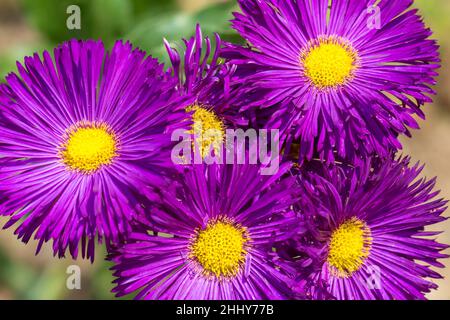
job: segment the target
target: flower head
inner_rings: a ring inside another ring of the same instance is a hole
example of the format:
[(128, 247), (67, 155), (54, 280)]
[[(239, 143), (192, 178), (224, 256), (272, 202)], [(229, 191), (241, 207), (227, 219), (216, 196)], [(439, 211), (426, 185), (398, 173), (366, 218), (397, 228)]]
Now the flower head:
[(72, 257), (77, 257), (80, 243), (82, 255), (93, 259), (96, 238), (109, 244), (117, 242), (128, 235), (132, 218), (143, 210), (142, 202), (153, 193), (149, 186), (159, 183), (161, 174), (170, 162), (170, 139), (164, 133), (170, 125), (176, 127), (184, 115), (183, 108), (184, 99), (177, 94), (175, 80), (168, 76), (158, 62), (141, 51), (133, 48), (129, 43), (117, 42), (111, 52), (106, 53), (102, 42), (73, 40), (58, 46), (54, 51), (54, 59), (45, 51), (42, 58), (37, 55), (25, 58), (25, 65), (18, 64), (19, 74), (10, 74), (0, 89), (0, 108), (1, 128), (0, 156), (2, 164), (0, 171), (0, 214), (12, 216), (6, 227), (21, 221), (15, 233), (26, 243), (33, 235), (39, 241), (38, 252), (44, 242), (53, 240), (54, 253), (62, 257), (69, 247)]
[[(292, 149), (301, 162), (318, 157), (329, 162), (342, 159), (357, 164), (366, 157), (374, 155), (389, 157), (392, 150), (402, 148), (397, 136), (404, 135), (410, 136), (409, 128), (419, 128), (413, 114), (424, 117), (420, 107), (431, 100), (430, 96), (435, 92), (429, 87), (435, 83), (436, 70), (439, 66), (438, 44), (429, 38), (432, 32), (427, 29), (416, 11), (409, 9), (413, 1), (331, 0), (305, 0), (291, 1), (269, 0), (238, 0), (243, 13), (236, 13), (233, 26), (250, 44), (244, 47), (228, 44), (222, 55), (238, 65), (237, 75), (247, 83), (248, 93), (254, 97), (254, 103), (247, 108), (261, 107), (267, 127), (279, 127), (284, 131), (288, 146), (299, 146)], [(371, 21), (375, 19), (379, 21), (379, 26)]]
[(438, 260), (449, 257), (440, 251), (449, 247), (430, 238), (440, 233), (426, 230), (427, 227), (443, 221), (446, 202), (441, 199), (434, 199), (439, 192), (433, 191), (435, 180), (416, 179), (422, 169), (418, 165), (410, 167), (408, 158), (390, 161), (358, 168), (341, 165), (329, 167), (316, 163), (311, 164), (298, 175), (303, 192), (294, 210), (302, 216), (308, 231), (284, 243), (279, 249), (282, 257), (295, 260), (303, 278), (299, 281), (306, 289), (308, 295), (314, 299), (343, 299), (347, 300), (388, 299), (424, 299), (424, 294), (438, 287), (428, 279), (442, 277), (430, 267), (444, 267)]
[[(287, 165), (275, 176), (261, 176), (259, 172), (260, 167), (255, 165), (212, 165), (189, 167), (178, 181), (161, 190), (161, 198), (150, 215), (141, 219), (142, 226), (121, 246), (110, 254), (113, 261), (117, 286), (114, 291), (120, 296), (139, 291), (137, 299), (283, 299), (289, 297), (291, 293), (289, 286), (290, 280), (287, 274), (294, 269), (278, 259), (273, 249), (274, 244), (288, 238), (298, 231), (301, 225), (297, 224), (290, 207), (296, 197), (295, 178), (290, 176), (282, 176), (286, 173)], [(149, 230), (155, 231), (155, 234), (148, 234)]]
[(210, 154), (211, 148), (217, 154), (225, 138), (227, 129), (235, 129), (248, 124), (248, 116), (239, 110), (244, 98), (240, 94), (241, 90), (235, 85), (231, 85), (236, 67), (229, 63), (222, 63), (219, 58), (221, 47), (221, 40), (218, 34), (215, 35), (216, 44), (215, 48), (212, 47), (211, 40), (207, 37), (203, 37), (201, 29), (197, 24), (195, 36), (188, 40), (184, 40), (185, 47), (183, 60), (177, 50), (171, 47), (169, 43), (165, 41), (166, 46), (172, 65), (171, 71), (178, 80), (178, 88), (183, 94), (194, 96), (194, 102), (185, 110), (189, 113), (192, 126), (189, 133), (195, 136), (200, 153), (203, 158)]

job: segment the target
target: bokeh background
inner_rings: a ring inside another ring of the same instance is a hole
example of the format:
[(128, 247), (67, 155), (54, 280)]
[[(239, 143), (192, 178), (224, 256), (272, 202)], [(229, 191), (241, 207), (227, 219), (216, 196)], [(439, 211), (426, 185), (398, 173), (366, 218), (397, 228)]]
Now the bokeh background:
[[(201, 24), (204, 32), (208, 34), (218, 31), (223, 39), (239, 41), (238, 37), (229, 26), (232, 11), (237, 8), (234, 0), (0, 0), (0, 82), (8, 72), (16, 71), (15, 62), (36, 51), (51, 50), (55, 44), (71, 38), (102, 38), (109, 48), (116, 39), (126, 39), (164, 61), (168, 61), (161, 41), (164, 37), (176, 45), (181, 43), (181, 38), (192, 36), (196, 22)], [(112, 299), (112, 276), (108, 270), (111, 266), (104, 258), (104, 253), (100, 247), (95, 264), (80, 260), (75, 262), (69, 259), (58, 260), (52, 257), (50, 246), (46, 246), (40, 255), (35, 256), (36, 243), (31, 243), (27, 246), (16, 240), (12, 230), (0, 230), (0, 299)], [(404, 154), (410, 154), (414, 160), (427, 164), (423, 176), (431, 177), (438, 176), (438, 186), (445, 198), (450, 199), (450, 18), (450, 0), (416, 0), (415, 5), (423, 16), (427, 25), (431, 27), (440, 43), (443, 63), (437, 89), (438, 93), (434, 104), (425, 106), (427, 121), (421, 122), (422, 130), (413, 132), (413, 139), (404, 139)], [(430, 299), (450, 299), (450, 259), (446, 259), (444, 274), (446, 278), (438, 281), (439, 289), (428, 295)], [(67, 7), (74, 4), (81, 8), (82, 30), (67, 30)], [(81, 268), (81, 290), (70, 290), (66, 288), (67, 267), (75, 264)], [(446, 230), (440, 237), (441, 241), (450, 243), (450, 221), (435, 227), (436, 230)], [(6, 218), (0, 218), (1, 227), (6, 222)]]

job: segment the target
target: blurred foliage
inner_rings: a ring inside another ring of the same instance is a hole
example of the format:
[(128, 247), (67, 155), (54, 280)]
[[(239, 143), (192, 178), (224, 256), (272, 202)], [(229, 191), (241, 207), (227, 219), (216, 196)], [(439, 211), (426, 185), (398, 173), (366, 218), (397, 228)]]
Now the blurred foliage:
[[(114, 279), (110, 270), (112, 263), (104, 260), (106, 253), (104, 247), (98, 247), (98, 257), (93, 265), (85, 261), (73, 261), (70, 259), (65, 259), (61, 260), (49, 257), (46, 264), (42, 265), (32, 253), (26, 258), (27, 262), (20, 258), (16, 257), (9, 252), (3, 252), (0, 247), (0, 299), (10, 298), (15, 299), (45, 300), (64, 299), (98, 299), (102, 300), (115, 298), (111, 292), (113, 285), (112, 281)], [(66, 272), (68, 265), (79, 265), (81, 269), (81, 290), (69, 290), (66, 286), (66, 282), (69, 275)], [(16, 241), (14, 238), (10, 241)]]
[[(78, 38), (82, 39), (91, 38), (101, 38), (108, 44), (127, 33), (137, 21), (141, 20), (146, 13), (151, 11), (155, 13), (170, 10), (176, 5), (173, 0), (158, 1), (156, 0), (131, 0), (127, 1), (119, 0), (41, 0), (22, 0), (22, 7), (29, 21), (51, 41), (57, 43), (72, 38)], [(66, 21), (68, 17), (66, 10), (70, 5), (76, 5), (80, 7), (81, 11), (82, 26), (81, 30), (68, 30), (66, 27)]]
[[(22, 0), (23, 9), (29, 21), (52, 43), (58, 43), (73, 38), (85, 39), (89, 38), (102, 39), (107, 47), (111, 47), (116, 39), (130, 40), (135, 45), (147, 51), (152, 55), (164, 61), (167, 60), (162, 42), (165, 37), (171, 42), (178, 42), (182, 39), (193, 35), (196, 23), (200, 23), (205, 34), (211, 35), (215, 32), (222, 34), (225, 38), (229, 39), (236, 35), (229, 29), (229, 22), (235, 1), (226, 1), (212, 5), (199, 12), (189, 13), (180, 9), (176, 0), (58, 0)], [(81, 30), (70, 30), (66, 28), (66, 21), (69, 15), (65, 12), (70, 5), (78, 5), (81, 10), (81, 16), (82, 26)]]
[(23, 57), (28, 56), (36, 52), (41, 52), (50, 47), (45, 43), (40, 44), (23, 44), (9, 48), (9, 50), (0, 56), (0, 83), (4, 81), (4, 76), (11, 72), (16, 72), (16, 61), (23, 61)]
[[(189, 12), (181, 10), (179, 1), (170, 0), (31, 0), (18, 0), (27, 21), (43, 37), (39, 43), (23, 44), (19, 47), (13, 47), (0, 57), (0, 73), (1, 79), (7, 72), (16, 70), (15, 65), (17, 58), (20, 62), (23, 56), (30, 55), (34, 52), (41, 52), (45, 49), (50, 50), (57, 44), (70, 39), (102, 39), (105, 43), (106, 47), (110, 48), (117, 39), (129, 40), (135, 45), (146, 51), (163, 62), (168, 63), (168, 58), (163, 43), (164, 37), (173, 44), (181, 46), (181, 39), (190, 37), (194, 34), (196, 24), (200, 23), (205, 34), (211, 37), (216, 31), (225, 40), (239, 41), (239, 37), (229, 26), (229, 21), (232, 17), (232, 11), (237, 8), (236, 2), (231, 0), (216, 2), (197, 12)], [(70, 30), (65, 26), (69, 15), (66, 9), (71, 5), (78, 5), (81, 10), (81, 30)]]
[(142, 48), (147, 49), (149, 53), (163, 61), (168, 63), (166, 52), (161, 39), (166, 38), (170, 43), (181, 46), (181, 38), (187, 38), (193, 35), (197, 23), (200, 23), (203, 33), (211, 37), (216, 32), (220, 34), (221, 38), (230, 41), (238, 38), (236, 34), (229, 26), (229, 21), (232, 17), (231, 13), (235, 5), (232, 1), (226, 2), (211, 6), (199, 12), (191, 14), (181, 11), (168, 11), (157, 14), (153, 13), (149, 13), (125, 37), (133, 43)]
[(434, 37), (440, 40), (440, 44), (447, 50), (449, 50), (450, 44), (450, 39), (448, 35), (450, 28), (450, 21), (449, 17), (450, 11), (450, 1), (446, 0), (437, 0), (433, 1), (427, 0), (416, 0), (415, 6), (419, 8), (419, 14), (424, 15), (425, 23), (434, 31)]

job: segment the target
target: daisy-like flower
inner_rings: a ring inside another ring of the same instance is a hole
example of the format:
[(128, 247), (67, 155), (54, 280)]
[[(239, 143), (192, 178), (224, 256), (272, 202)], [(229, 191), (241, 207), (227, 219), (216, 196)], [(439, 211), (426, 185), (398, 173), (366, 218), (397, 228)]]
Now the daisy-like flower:
[(410, 9), (412, 0), (387, 1), (361, 0), (298, 0), (294, 1), (274, 0), (238, 0), (243, 13), (236, 13), (233, 27), (250, 43), (246, 48), (229, 44), (224, 55), (238, 66), (249, 91), (259, 90), (262, 97), (253, 104), (273, 109), (273, 116), (267, 125), (271, 127), (280, 124), (290, 138), (300, 145), (298, 153), (300, 161), (317, 157), (331, 162), (338, 158), (344, 158), (355, 163), (371, 154), (388, 157), (391, 150), (402, 148), (397, 136), (402, 134), (410, 136), (409, 128), (419, 128), (413, 114), (425, 118), (420, 107), (431, 100), (430, 96), (435, 92), (429, 87), (435, 83), (436, 70), (439, 66), (438, 44), (429, 38), (432, 32), (425, 27), (416, 9)]
[(396, 161), (386, 162), (375, 166), (355, 169), (343, 165), (331, 168), (317, 164), (312, 164), (313, 168), (299, 175), (299, 182), (302, 186), (302, 196), (294, 209), (302, 216), (309, 231), (286, 242), (281, 250), (281, 257), (295, 256), (300, 270), (305, 274), (305, 266), (309, 273), (307, 294), (314, 299), (354, 299), (358, 300), (379, 299), (425, 299), (424, 294), (438, 287), (427, 278), (442, 278), (433, 268), (445, 267), (437, 260), (448, 257), (441, 251), (449, 247), (432, 239), (440, 232), (431, 232), (426, 228), (446, 219), (442, 216), (447, 202), (436, 198), (439, 192), (433, 191), (435, 180), (416, 179), (423, 169), (417, 165), (409, 167), (409, 158)]
[(54, 60), (47, 51), (41, 59), (37, 54), (26, 58), (24, 65), (18, 64), (19, 74), (10, 74), (0, 89), (0, 200), (0, 214), (12, 216), (5, 228), (21, 221), (15, 233), (26, 243), (33, 235), (38, 241), (38, 252), (45, 241), (53, 240), (54, 254), (63, 257), (68, 247), (73, 258), (77, 257), (80, 244), (83, 257), (93, 258), (96, 236), (99, 242), (115, 243), (124, 238), (130, 230), (129, 223), (135, 214), (142, 212), (141, 197), (151, 195), (150, 185), (161, 180), (158, 176), (170, 160), (170, 139), (164, 135), (165, 129), (170, 123), (179, 123), (185, 111), (175, 112), (182, 104), (173, 79), (163, 72), (163, 67), (154, 59), (127, 43), (117, 42), (111, 52), (106, 53), (102, 42), (74, 40), (61, 45), (54, 50)]
[(172, 64), (172, 71), (178, 80), (180, 92), (195, 97), (195, 102), (186, 109), (191, 118), (192, 127), (189, 133), (195, 136), (200, 155), (204, 158), (213, 150), (217, 155), (223, 143), (227, 129), (234, 129), (249, 123), (245, 115), (239, 112), (239, 105), (242, 101), (237, 87), (231, 85), (236, 67), (228, 63), (223, 63), (219, 60), (221, 44), (221, 40), (218, 34), (215, 35), (216, 45), (214, 49), (208, 37), (203, 37), (200, 25), (197, 25), (195, 36), (188, 40), (184, 40), (185, 47), (183, 60), (176, 49), (165, 40), (165, 44)]
[[(202, 299), (212, 300), (235, 299), (284, 299), (290, 295), (288, 270), (292, 271), (289, 266), (283, 266), (273, 251), (273, 245), (292, 236), (299, 227), (290, 208), (296, 197), (295, 177), (283, 175), (289, 167), (284, 166), (276, 176), (260, 176), (260, 166), (252, 165), (211, 165), (188, 167), (180, 181), (161, 190), (161, 202), (150, 214), (150, 220), (143, 223), (144, 228), (140, 228), (130, 236), (126, 243), (111, 254), (111, 258), (116, 264), (113, 268), (117, 285), (113, 291), (122, 296), (138, 291), (137, 299), (179, 300)], [(148, 234), (146, 228), (163, 234)]]

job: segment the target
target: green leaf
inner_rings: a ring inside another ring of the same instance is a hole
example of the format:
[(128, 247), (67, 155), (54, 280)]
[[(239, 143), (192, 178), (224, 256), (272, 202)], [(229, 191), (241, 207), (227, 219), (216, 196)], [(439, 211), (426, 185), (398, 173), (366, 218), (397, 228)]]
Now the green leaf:
[[(129, 30), (136, 21), (136, 17), (142, 15), (142, 11), (150, 10), (150, 4), (158, 5), (153, 1), (144, 5), (145, 1), (103, 0), (21, 0), (26, 16), (32, 25), (34, 26), (50, 40), (57, 43), (74, 38), (84, 39), (89, 38), (100, 38), (108, 44), (119, 38)], [(81, 13), (81, 30), (69, 30), (67, 27), (67, 20), (70, 16), (67, 12), (67, 8), (71, 5), (76, 5), (80, 7)], [(159, 4), (165, 8), (166, 5)]]
[(174, 10), (177, 6), (177, 0), (131, 0), (134, 10), (134, 15), (137, 17), (151, 13), (160, 12), (167, 10)]
[(159, 59), (163, 62), (168, 63), (168, 58), (163, 43), (164, 37), (171, 43), (181, 47), (183, 38), (188, 38), (194, 35), (197, 22), (201, 25), (203, 33), (211, 38), (216, 32), (226, 39), (237, 38), (236, 34), (230, 27), (231, 12), (236, 6), (235, 1), (228, 1), (226, 2), (213, 5), (197, 13), (190, 13), (175, 11), (166, 11), (157, 15), (150, 14), (128, 34), (125, 38), (141, 48), (148, 51), (151, 55)]
[(230, 20), (233, 18), (232, 12), (237, 10), (239, 8), (234, 0), (225, 2), (210, 6), (196, 14), (195, 14), (193, 18), (196, 23), (200, 23), (203, 30), (208, 33), (214, 33), (212, 32), (223, 33), (235, 33), (231, 28)]
[(91, 25), (88, 34), (89, 38), (101, 39), (106, 43), (111, 43), (123, 34), (126, 30), (130, 29), (133, 22), (133, 10), (131, 2), (120, 0), (93, 0), (88, 11), (89, 16), (88, 19)]

